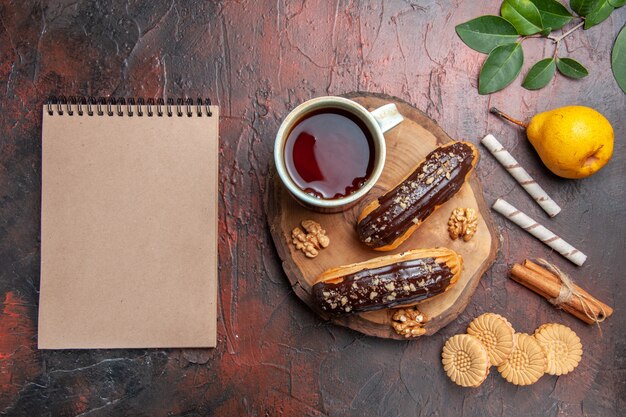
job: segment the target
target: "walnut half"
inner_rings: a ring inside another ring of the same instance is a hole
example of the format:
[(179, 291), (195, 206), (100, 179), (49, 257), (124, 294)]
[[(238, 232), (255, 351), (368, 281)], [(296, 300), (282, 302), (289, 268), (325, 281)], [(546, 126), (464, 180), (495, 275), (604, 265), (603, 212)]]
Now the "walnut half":
[(303, 220), (302, 223), (302, 227), (307, 231), (308, 235), (312, 237), (312, 240), (317, 247), (325, 248), (329, 246), (330, 240), (326, 235), (326, 231), (322, 228), (320, 224), (312, 220)]
[(391, 324), (394, 329), (399, 335), (402, 335), (406, 338), (422, 336), (426, 331), (424, 328), (425, 323), (427, 320), (426, 316), (414, 307), (408, 307), (406, 308), (401, 308), (396, 310), (393, 315)]
[(292, 230), (292, 242), (296, 248), (304, 253), (306, 257), (311, 258), (316, 257), (319, 253), (314, 244), (309, 239), (305, 233), (298, 227), (297, 227)]
[(452, 213), (448, 221), (448, 229), (450, 237), (453, 240), (460, 238), (467, 242), (473, 237), (476, 232), (478, 222), (478, 218), (475, 210), (471, 208), (456, 208)]
[(330, 242), (325, 230), (321, 226), (320, 224), (312, 220), (305, 220), (301, 222), (304, 229), (308, 233), (306, 233), (299, 227), (294, 228), (291, 234), (292, 242), (297, 249), (302, 251), (307, 258), (314, 258), (319, 254), (319, 250), (328, 247)]

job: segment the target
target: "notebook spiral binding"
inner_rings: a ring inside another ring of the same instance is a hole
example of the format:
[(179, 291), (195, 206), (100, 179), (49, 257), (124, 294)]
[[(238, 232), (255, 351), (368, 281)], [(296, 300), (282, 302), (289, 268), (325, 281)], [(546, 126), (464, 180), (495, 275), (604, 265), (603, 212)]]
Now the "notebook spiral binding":
[(211, 118), (212, 114), (210, 108), (212, 100), (197, 98), (195, 105), (193, 98), (178, 98), (174, 105), (174, 99), (168, 98), (166, 102), (163, 98), (150, 98), (146, 100), (130, 98), (100, 97), (96, 101), (96, 97), (50, 96), (47, 101), (47, 111), (49, 115), (61, 115), (66, 114), (73, 117), (75, 111), (80, 117), (85, 113), (89, 116), (106, 116), (126, 116), (131, 117), (135, 114), (139, 117), (153, 117), (174, 116), (181, 117), (185, 116), (192, 117), (194, 109), (198, 117), (206, 116)]

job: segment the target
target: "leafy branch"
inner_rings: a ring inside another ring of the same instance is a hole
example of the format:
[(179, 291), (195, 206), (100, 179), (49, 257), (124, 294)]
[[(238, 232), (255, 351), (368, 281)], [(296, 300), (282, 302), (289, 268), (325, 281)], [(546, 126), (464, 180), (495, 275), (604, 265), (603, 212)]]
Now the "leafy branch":
[[(520, 73), (524, 62), (522, 43), (528, 38), (546, 38), (554, 43), (554, 51), (551, 57), (547, 57), (534, 64), (526, 74), (522, 84), (524, 88), (531, 90), (543, 88), (552, 80), (557, 71), (568, 78), (579, 79), (587, 76), (588, 72), (584, 65), (573, 59), (559, 56), (559, 47), (562, 40), (581, 28), (586, 30), (606, 20), (615, 9), (626, 5), (626, 0), (570, 0), (571, 11), (557, 0), (503, 0), (500, 11), (501, 16), (489, 15), (482, 16), (456, 26), (456, 32), (465, 44), (477, 51), (488, 55), (481, 69), (479, 77), (479, 94), (489, 94), (503, 89), (516, 79)], [(621, 30), (614, 44), (612, 54), (612, 67), (615, 78), (621, 89), (626, 93), (626, 27)], [(573, 21), (577, 21), (575, 25), (560, 35), (552, 35), (554, 31), (561, 29)]]

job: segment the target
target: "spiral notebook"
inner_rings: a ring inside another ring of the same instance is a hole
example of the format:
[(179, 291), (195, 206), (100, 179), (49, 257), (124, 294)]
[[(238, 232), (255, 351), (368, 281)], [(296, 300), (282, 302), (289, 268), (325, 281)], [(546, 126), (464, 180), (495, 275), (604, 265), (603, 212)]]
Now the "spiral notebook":
[(93, 348), (211, 347), (216, 345), (218, 151), (218, 108), (206, 100), (173, 102), (114, 99), (96, 101), (84, 99), (51, 100), (43, 108), (42, 148), (41, 257), (41, 284), (39, 314), (38, 345), (40, 349)]

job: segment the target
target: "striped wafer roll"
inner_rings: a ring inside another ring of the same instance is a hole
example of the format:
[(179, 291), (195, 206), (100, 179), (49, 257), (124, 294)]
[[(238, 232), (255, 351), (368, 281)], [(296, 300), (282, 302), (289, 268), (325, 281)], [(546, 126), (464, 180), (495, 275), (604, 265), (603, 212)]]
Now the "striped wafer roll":
[(544, 190), (517, 161), (502, 145), (493, 135), (489, 134), (480, 141), (492, 154), (497, 160), (509, 173), (542, 208), (550, 217), (556, 216), (561, 210), (557, 203), (552, 199), (548, 195)]
[(586, 261), (587, 256), (575, 248), (558, 236), (504, 200), (499, 198), (494, 204), (492, 208), (547, 245), (578, 266), (580, 266)]

